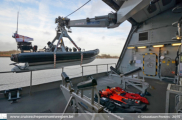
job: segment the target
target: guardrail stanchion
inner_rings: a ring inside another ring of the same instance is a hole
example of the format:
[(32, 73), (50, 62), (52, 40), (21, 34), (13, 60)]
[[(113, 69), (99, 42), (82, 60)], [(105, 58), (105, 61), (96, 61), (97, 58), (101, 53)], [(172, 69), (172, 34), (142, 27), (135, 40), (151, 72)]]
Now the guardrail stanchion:
[(83, 65), (82, 67), (82, 78), (83, 76)]
[(96, 73), (98, 73), (98, 65), (96, 65)]
[(31, 95), (32, 82), (32, 71), (30, 71), (30, 89), (29, 94)]
[(108, 71), (108, 63), (107, 65), (107, 73)]

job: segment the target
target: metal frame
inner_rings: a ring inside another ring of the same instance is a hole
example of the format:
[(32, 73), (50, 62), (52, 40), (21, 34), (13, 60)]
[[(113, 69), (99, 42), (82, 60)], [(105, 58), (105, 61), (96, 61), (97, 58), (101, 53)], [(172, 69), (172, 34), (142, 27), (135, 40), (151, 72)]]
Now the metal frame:
[[(68, 96), (69, 95), (70, 97), (66, 106), (63, 112), (64, 113), (65, 113), (68, 107), (71, 103), (73, 100), (72, 108), (73, 106), (73, 112), (76, 113), (78, 112), (78, 108), (82, 113), (86, 113), (86, 111), (88, 111), (92, 113), (98, 113), (103, 112), (103, 106), (99, 104), (100, 102), (100, 100), (97, 102), (99, 103), (95, 102), (94, 101), (94, 91), (98, 94), (96, 87), (93, 87), (89, 90), (93, 91), (91, 92), (92, 96), (91, 99), (84, 95), (83, 94), (83, 90), (80, 91), (82, 92), (78, 92), (76, 93), (70, 90), (69, 87), (67, 87), (63, 85), (60, 86), (60, 87), (64, 95), (64, 96)], [(100, 99), (99, 94), (98, 97)], [(71, 94), (68, 94), (69, 93)]]
[(122, 81), (123, 89), (126, 89), (126, 84), (132, 85), (134, 87), (139, 90), (144, 94), (147, 90), (149, 88), (149, 84), (148, 83), (144, 81), (144, 78), (143, 80), (141, 79), (135, 78), (125, 77), (126, 76), (122, 77)]
[[(58, 36), (59, 36), (59, 38), (57, 44), (57, 45), (54, 51), (54, 54), (56, 54), (57, 48), (61, 40), (62, 40), (62, 47), (65, 49), (64, 46), (63, 37), (67, 37), (78, 50), (79, 52), (81, 50), (75, 43), (68, 34), (66, 29), (64, 28), (66, 27), (62, 27), (58, 26), (57, 28), (57, 37), (55, 37), (55, 38), (52, 42), (52, 46), (53, 44)], [(62, 33), (58, 33), (59, 31)], [(63, 51), (65, 52), (67, 51)], [(60, 34), (61, 35), (59, 35), (59, 34)]]
[[(51, 50), (53, 46), (53, 44), (58, 36), (59, 36), (59, 38), (56, 46), (54, 50), (54, 68), (56, 68), (56, 55), (57, 49), (60, 43), (61, 40), (61, 46), (62, 52), (66, 52), (63, 40), (63, 37), (67, 37), (78, 50), (78, 51), (82, 51), (81, 50), (75, 43), (68, 34), (66, 29), (64, 29), (66, 28), (62, 26), (62, 27), (58, 25), (57, 30), (57, 34), (55, 38), (52, 42), (51, 44), (52, 44)], [(60, 30), (61, 33), (59, 33)]]
[[(86, 114), (80, 114), (82, 115), (86, 118), (84, 119), (90, 120), (87, 115), (91, 115), (91, 120), (93, 120), (97, 117), (99, 117), (99, 119), (104, 120), (109, 117), (109, 118), (114, 119), (122, 120), (124, 118), (120, 118), (122, 117), (115, 115), (117, 114), (112, 113), (104, 108), (104, 106), (100, 105), (100, 96), (98, 94), (98, 90), (97, 92), (96, 86), (89, 87), (77, 90), (78, 91), (74, 92), (74, 89), (71, 88), (72, 84), (71, 81), (67, 82), (63, 79), (62, 85), (60, 85), (60, 87), (67, 101), (68, 101), (66, 106), (63, 112), (62, 117), (66, 112), (67, 110), (69, 105), (71, 105), (73, 109), (73, 113), (78, 113), (80, 111), (82, 113), (88, 113)], [(85, 90), (91, 90), (92, 97), (90, 98), (86, 97), (88, 96), (83, 95), (83, 91)], [(94, 91), (95, 91), (98, 97), (98, 103), (94, 101)], [(107, 114), (94, 114), (95, 113), (109, 113)], [(94, 113), (93, 114), (89, 114), (92, 113)]]
[(116, 67), (116, 63), (112, 63), (108, 64), (101, 64), (93, 65), (89, 65), (81, 66), (82, 68), (82, 78), (84, 74), (84, 69), (83, 68), (85, 67), (96, 66), (96, 73), (99, 73), (98, 69), (98, 65), (99, 66), (107, 65), (107, 72), (109, 72), (108, 69), (108, 65), (110, 65), (114, 64)]
[(114, 74), (111, 73), (115, 71), (110, 71), (112, 72), (108, 75), (112, 76), (116, 76), (121, 78), (121, 82), (123, 90), (124, 89), (126, 89), (127, 85), (130, 85), (141, 91), (143, 94), (146, 92), (149, 86), (150, 85), (146, 82), (145, 81), (143, 76), (143, 79), (139, 79), (139, 72), (137, 72), (137, 78), (133, 78), (134, 74), (130, 74), (132, 75), (130, 77), (117, 75), (116, 73)]
[[(178, 88), (180, 88), (181, 87), (182, 88), (182, 86), (179, 85), (176, 85), (176, 84), (168, 84), (167, 91), (166, 91), (166, 107), (165, 107), (165, 113), (168, 113), (169, 112), (169, 104), (170, 104), (170, 99), (169, 98), (170, 98), (170, 93), (176, 94), (180, 96), (182, 96), (182, 92)], [(180, 106), (177, 105), (176, 108), (180, 108)], [(171, 87), (174, 87), (177, 88), (176, 90)], [(179, 111), (176, 109), (176, 112)], [(178, 90), (177, 90), (178, 89)], [(182, 107), (182, 106), (181, 106)]]
[[(92, 113), (96, 113), (103, 112), (103, 107), (104, 106), (100, 105), (100, 97), (96, 88), (96, 86), (94, 86), (87, 88), (77, 90), (76, 94), (74, 91), (74, 89), (71, 89), (71, 81), (68, 83), (67, 84), (63, 77), (62, 80), (62, 85), (60, 85), (60, 87), (65, 97), (68, 102), (63, 112), (64, 114), (68, 108), (68, 107), (72, 102), (73, 111), (74, 113), (78, 112), (78, 108), (82, 113), (86, 113), (84, 112), (88, 111)], [(92, 95), (91, 99), (84, 95), (83, 96), (83, 91), (85, 90), (91, 90), (91, 95)], [(94, 101), (94, 90), (97, 95), (98, 97), (98, 103)]]

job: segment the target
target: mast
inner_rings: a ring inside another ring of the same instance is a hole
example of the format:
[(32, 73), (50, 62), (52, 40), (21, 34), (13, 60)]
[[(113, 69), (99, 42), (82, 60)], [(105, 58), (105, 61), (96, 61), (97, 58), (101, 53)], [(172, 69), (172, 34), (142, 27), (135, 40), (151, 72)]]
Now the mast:
[(17, 17), (17, 29), (16, 33), (18, 33), (18, 22), (19, 12), (18, 10)]

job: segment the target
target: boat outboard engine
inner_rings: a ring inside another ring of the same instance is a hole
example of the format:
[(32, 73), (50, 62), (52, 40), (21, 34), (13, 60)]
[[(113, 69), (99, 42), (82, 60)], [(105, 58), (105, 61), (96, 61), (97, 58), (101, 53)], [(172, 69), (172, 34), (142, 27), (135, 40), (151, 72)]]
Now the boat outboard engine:
[(77, 52), (77, 50), (74, 46), (73, 48), (73, 52)]

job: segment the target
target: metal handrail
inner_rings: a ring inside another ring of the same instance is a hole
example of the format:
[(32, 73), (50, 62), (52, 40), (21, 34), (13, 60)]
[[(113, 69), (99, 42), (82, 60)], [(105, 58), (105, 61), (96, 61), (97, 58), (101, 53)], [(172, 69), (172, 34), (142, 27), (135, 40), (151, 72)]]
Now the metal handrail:
[(105, 65), (107, 65), (107, 73), (108, 71), (108, 65), (115, 64), (115, 68), (116, 67), (116, 63), (110, 63), (106, 64), (101, 64), (93, 65), (89, 65), (81, 66), (82, 68), (82, 73), (81, 71), (82, 75), (83, 78), (84, 73), (84, 69), (83, 68), (85, 67), (96, 66), (96, 73), (98, 73), (98, 66)]
[[(108, 71), (108, 66), (114, 64), (116, 68), (116, 63), (110, 63), (106, 64), (102, 64), (90, 65), (81, 66), (82, 70), (81, 72), (82, 74), (82, 78), (84, 74), (84, 67), (96, 66), (96, 73), (98, 73), (98, 66), (108, 65), (107, 66), (107, 73)], [(31, 94), (32, 89), (32, 85), (33, 79), (32, 80), (33, 76), (32, 78), (33, 74), (34, 69), (33, 71), (20, 71), (16, 73), (30, 72), (30, 87), (29, 94)], [(0, 72), (1, 73), (15, 73), (11, 71), (3, 71), (5, 72)], [(62, 73), (64, 70), (64, 66), (62, 69)], [(37, 71), (39, 70), (34, 70)]]
[(103, 64), (91, 65), (86, 65), (82, 67), (94, 66), (107, 65), (115, 64), (116, 66), (116, 63), (109, 63), (107, 64)]

